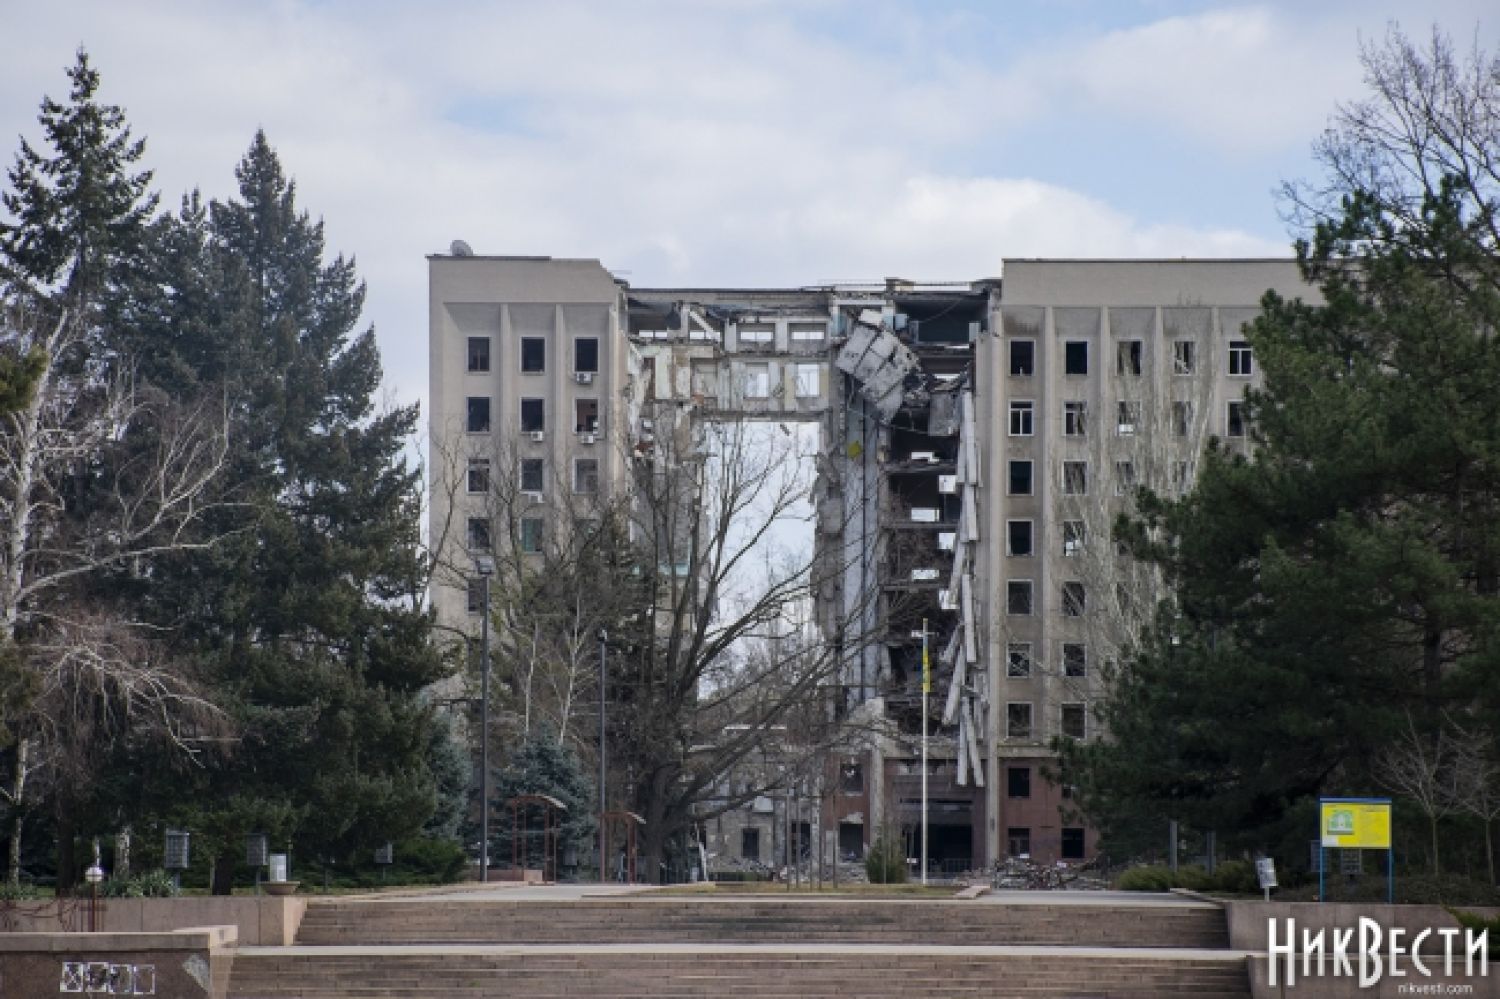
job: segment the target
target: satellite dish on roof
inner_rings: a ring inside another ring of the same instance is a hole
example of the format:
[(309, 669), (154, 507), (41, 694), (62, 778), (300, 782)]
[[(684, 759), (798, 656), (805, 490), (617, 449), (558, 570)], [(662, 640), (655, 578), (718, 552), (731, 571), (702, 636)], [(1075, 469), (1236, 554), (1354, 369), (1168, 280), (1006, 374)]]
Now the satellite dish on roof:
[(472, 250), (468, 243), (460, 239), (456, 239), (451, 244), (450, 250), (452, 255), (456, 257), (470, 257), (474, 255)]

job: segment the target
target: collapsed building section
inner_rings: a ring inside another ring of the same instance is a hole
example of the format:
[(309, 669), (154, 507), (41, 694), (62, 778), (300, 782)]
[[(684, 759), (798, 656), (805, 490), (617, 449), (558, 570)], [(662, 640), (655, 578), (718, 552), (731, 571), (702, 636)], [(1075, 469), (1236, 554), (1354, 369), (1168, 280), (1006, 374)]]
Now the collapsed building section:
[[(907, 836), (905, 855), (916, 856), (920, 814), (923, 648), (935, 672), (928, 704), (929, 870), (987, 866), (1011, 854), (1074, 862), (1094, 855), (1095, 835), (1074, 815), (1067, 785), (1054, 779), (1052, 740), (1098, 738), (1095, 713), (1109, 670), (1154, 608), (1161, 580), (1122, 557), (1110, 540), (1110, 528), (1139, 485), (1173, 496), (1188, 488), (1208, 437), (1247, 448), (1243, 395), (1259, 374), (1244, 329), (1267, 287), (1291, 298), (1308, 292), (1292, 261), (1008, 261), (1000, 279), (940, 285), (900, 281), (787, 289), (633, 288), (593, 260), (477, 256), (455, 251), (431, 258), (431, 379), (433, 454), (451, 454), (461, 480), (431, 495), (431, 534), (481, 515), (482, 485), (500, 482), (507, 454), (519, 473), (515, 511), (522, 547), (546, 535), (554, 496), (630, 486), (632, 476), (701, 458), (712, 445), (702, 427), (755, 425), (772, 434), (813, 433), (812, 617), (820, 647), (835, 662), (818, 691), (818, 704), (846, 733), (821, 759), (811, 820), (796, 788), (754, 800), (705, 831), (709, 858), (785, 864), (795, 842), (833, 843), (847, 860), (884, 832)], [(446, 627), (478, 634), (477, 591), (461, 550), (447, 560), (456, 569), (434, 585), (433, 602)], [(745, 780), (724, 774), (725, 794), (743, 801)], [(693, 511), (672, 511), (687, 541)]]

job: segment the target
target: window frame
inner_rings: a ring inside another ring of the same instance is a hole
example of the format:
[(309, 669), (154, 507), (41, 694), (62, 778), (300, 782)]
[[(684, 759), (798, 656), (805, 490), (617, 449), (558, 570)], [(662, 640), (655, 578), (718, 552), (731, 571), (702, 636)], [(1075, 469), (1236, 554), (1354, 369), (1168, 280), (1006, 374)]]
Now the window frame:
[(1196, 373), (1197, 365), (1197, 341), (1192, 339), (1181, 338), (1173, 340), (1173, 371), (1175, 376), (1191, 376)]
[(1253, 348), (1248, 340), (1241, 339), (1228, 341), (1228, 360), (1227, 373), (1229, 377), (1248, 378), (1254, 376), (1254, 363)]
[[(1016, 496), (1031, 496), (1035, 494), (1034, 462), (1030, 459), (1007, 459), (1007, 495)], [(1019, 490), (1015, 488), (1017, 467), (1025, 466), (1025, 490)]]
[(1006, 648), (1006, 667), (1008, 679), (1030, 679), (1033, 673), (1034, 655), (1034, 647), (1032, 642), (1008, 642)]
[[(1089, 461), (1082, 459), (1064, 459), (1062, 463), (1062, 494), (1072, 496), (1089, 496)], [(1078, 470), (1080, 474), (1076, 477), (1070, 475), (1070, 470)], [(1072, 488), (1076, 484), (1078, 488)]]
[[(486, 374), (491, 372), (492, 357), (492, 345), (490, 336), (468, 336), (467, 341), (467, 373), (480, 374)], [(482, 348), (476, 352), (476, 347)]]
[[(1006, 520), (1006, 553), (1008, 557), (1018, 557), (1027, 558), (1034, 557), (1036, 552), (1035, 535), (1035, 521), (1031, 518), (1014, 518)], [(1012, 531), (1024, 525), (1026, 551), (1017, 551), (1015, 544), (1016, 535)]]
[[(1028, 579), (1013, 579), (1005, 581), (1006, 591), (1006, 616), (1033, 616), (1035, 612), (1035, 591), (1034, 580)], [(1013, 609), (1016, 605), (1013, 596), (1025, 592), (1025, 610), (1017, 610)]]
[[(546, 433), (546, 399), (541, 397), (522, 397), (519, 401), (519, 424), (521, 432), (527, 434), (539, 432)], [(531, 421), (528, 417), (528, 410), (533, 412), (537, 419)]]
[[(488, 396), (467, 396), (466, 401), (466, 433), (490, 433), (493, 428), (493, 399)], [(483, 403), (483, 411), (482, 426), (477, 426), (476, 416), (478, 412), (475, 407), (477, 403)]]
[[(1086, 742), (1088, 736), (1087, 706), (1086, 702), (1064, 702), (1059, 705), (1059, 726), (1058, 731), (1060, 736)], [(1077, 723), (1076, 732), (1069, 731), (1069, 717), (1076, 718)]]
[(1063, 436), (1069, 438), (1087, 438), (1087, 424), (1088, 404), (1086, 400), (1064, 400), (1063, 405)]
[(1248, 436), (1248, 422), (1244, 415), (1244, 400), (1227, 400), (1226, 408), (1225, 438), (1239, 440)]
[[(1016, 338), (1008, 341), (1007, 365), (1010, 377), (1031, 377), (1035, 375), (1036, 369), (1036, 340), (1032, 338)], [(1024, 364), (1018, 364), (1022, 359), (1017, 356), (1017, 347), (1023, 347), (1027, 356), (1024, 359)], [(1025, 367), (1025, 371), (1018, 371), (1017, 367)]]
[(484, 457), (471, 457), (467, 459), (466, 474), (466, 492), (470, 494), (484, 494), (490, 492), (491, 459)]
[(1140, 339), (1117, 340), (1117, 375), (1124, 377), (1140, 377), (1143, 371), (1144, 341)]
[(1008, 436), (1015, 437), (1030, 437), (1035, 436), (1035, 400), (1010, 400), (1008, 404)]
[[(1027, 740), (1034, 738), (1035, 726), (1035, 711), (1033, 701), (1006, 701), (1006, 739), (1014, 739)], [(1017, 720), (1020, 714), (1015, 709), (1025, 708), (1024, 730), (1018, 730)]]
[(1087, 526), (1085, 521), (1081, 519), (1067, 519), (1061, 521), (1062, 543), (1062, 557), (1076, 557), (1083, 554), (1087, 538)]
[[(1064, 359), (1063, 374), (1067, 377), (1086, 377), (1089, 373), (1089, 340), (1063, 340), (1063, 347)], [(1075, 357), (1075, 347), (1078, 351)]]
[[(543, 336), (521, 336), (518, 341), (519, 347), (519, 373), (524, 374), (546, 374), (546, 368), (547, 338)], [(539, 349), (540, 353), (539, 359), (528, 360), (528, 354)], [(528, 365), (535, 362), (534, 367)]]
[(1084, 582), (1076, 580), (1068, 580), (1062, 582), (1060, 590), (1061, 594), (1061, 613), (1063, 617), (1082, 618), (1087, 614), (1087, 592)]
[[(524, 493), (545, 494), (545, 459), (539, 458), (522, 457), (519, 462), (518, 471), (518, 481), (519, 489)], [(534, 474), (535, 485), (529, 484), (528, 479)]]
[[(1088, 674), (1088, 650), (1087, 643), (1081, 642), (1062, 642), (1060, 652), (1063, 676), (1067, 678), (1086, 678)], [(1069, 654), (1072, 650), (1076, 650), (1076, 655)]]
[[(600, 353), (601, 347), (600, 338), (596, 336), (574, 336), (574, 372), (598, 374), (601, 368), (601, 360)], [(591, 367), (586, 367), (580, 357), (580, 353), (585, 343), (592, 344), (593, 362)]]
[[(575, 457), (572, 464), (572, 493), (576, 495), (597, 495), (601, 487), (601, 464), (597, 458), (583, 457)], [(585, 468), (592, 464), (592, 488), (583, 488), (590, 483), (584, 475)]]

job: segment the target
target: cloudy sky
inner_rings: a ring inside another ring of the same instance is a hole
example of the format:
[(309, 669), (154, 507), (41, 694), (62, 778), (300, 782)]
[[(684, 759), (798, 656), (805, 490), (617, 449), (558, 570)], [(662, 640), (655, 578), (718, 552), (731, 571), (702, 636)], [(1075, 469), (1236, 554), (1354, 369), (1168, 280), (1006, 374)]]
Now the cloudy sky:
[(302, 206), (325, 220), (330, 247), (355, 256), (369, 285), (368, 318), (378, 329), (392, 395), (406, 401), (426, 395), (426, 255), (462, 237), (479, 253), (596, 257), (637, 285), (795, 285), (877, 278), (965, 279), (998, 274), (1003, 257), (1255, 255), (1284, 254), (1289, 240), (1272, 193), (1281, 180), (1313, 175), (1308, 149), (1337, 102), (1360, 97), (1359, 39), (1378, 39), (1392, 20), (1420, 36), (1434, 23), (1494, 50), (1500, 22), (1490, 0), (1327, 0), (1238, 4), (1179, 0), (662, 0), (398, 3), (393, 0), (52, 0), (0, 0), (0, 155), (11, 160), (19, 134), (34, 138), (41, 96), (65, 97), (74, 49), (86, 46), (103, 77), (102, 99), (125, 107), (167, 205), (194, 186), (213, 198), (233, 193), (233, 167), (262, 127), (297, 183)]

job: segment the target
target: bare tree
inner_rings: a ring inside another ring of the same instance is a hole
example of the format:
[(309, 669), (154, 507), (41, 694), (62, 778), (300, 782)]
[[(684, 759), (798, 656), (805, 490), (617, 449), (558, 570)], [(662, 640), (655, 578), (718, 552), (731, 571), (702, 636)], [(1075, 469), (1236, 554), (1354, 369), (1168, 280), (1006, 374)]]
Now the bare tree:
[(1500, 816), (1500, 757), (1497, 753), (1494, 736), (1478, 727), (1466, 727), (1454, 722), (1452, 726), (1453, 736), (1451, 741), (1453, 778), (1450, 788), (1452, 795), (1450, 805), (1453, 811), (1470, 814), (1481, 821), (1484, 831), (1486, 856), (1490, 884), (1496, 884), (1496, 871), (1493, 832), (1494, 823)]
[[(143, 712), (163, 720), (158, 731), (186, 746), (185, 731), (175, 719), (200, 712), (207, 704), (189, 687), (158, 673), (142, 672), (134, 657), (117, 655), (121, 643), (98, 620), (85, 625), (74, 603), (78, 586), (112, 572), (143, 573), (153, 557), (213, 543), (193, 530), (208, 507), (209, 485), (225, 461), (227, 442), (222, 413), (209, 406), (188, 407), (139, 395), (126, 367), (98, 362), (87, 348), (87, 331), (74, 312), (53, 312), (14, 295), (0, 307), (0, 353), (40, 358), (40, 367), (25, 403), (0, 419), (0, 643), (19, 646), (21, 667), (42, 695), (35, 708), (9, 724), (15, 737), (8, 784), (2, 792), (12, 812), (9, 877), (18, 879), (23, 817), (30, 798), (28, 783), (77, 730), (68, 707), (83, 690), (136, 718)], [(78, 501), (79, 482), (90, 484), (88, 503)]]
[(1433, 874), (1440, 873), (1438, 824), (1441, 818), (1452, 811), (1455, 785), (1455, 746), (1446, 726), (1440, 726), (1431, 733), (1422, 732), (1408, 711), (1406, 728), (1380, 755), (1376, 762), (1376, 776), (1393, 792), (1413, 801), (1428, 819), (1431, 841)]

